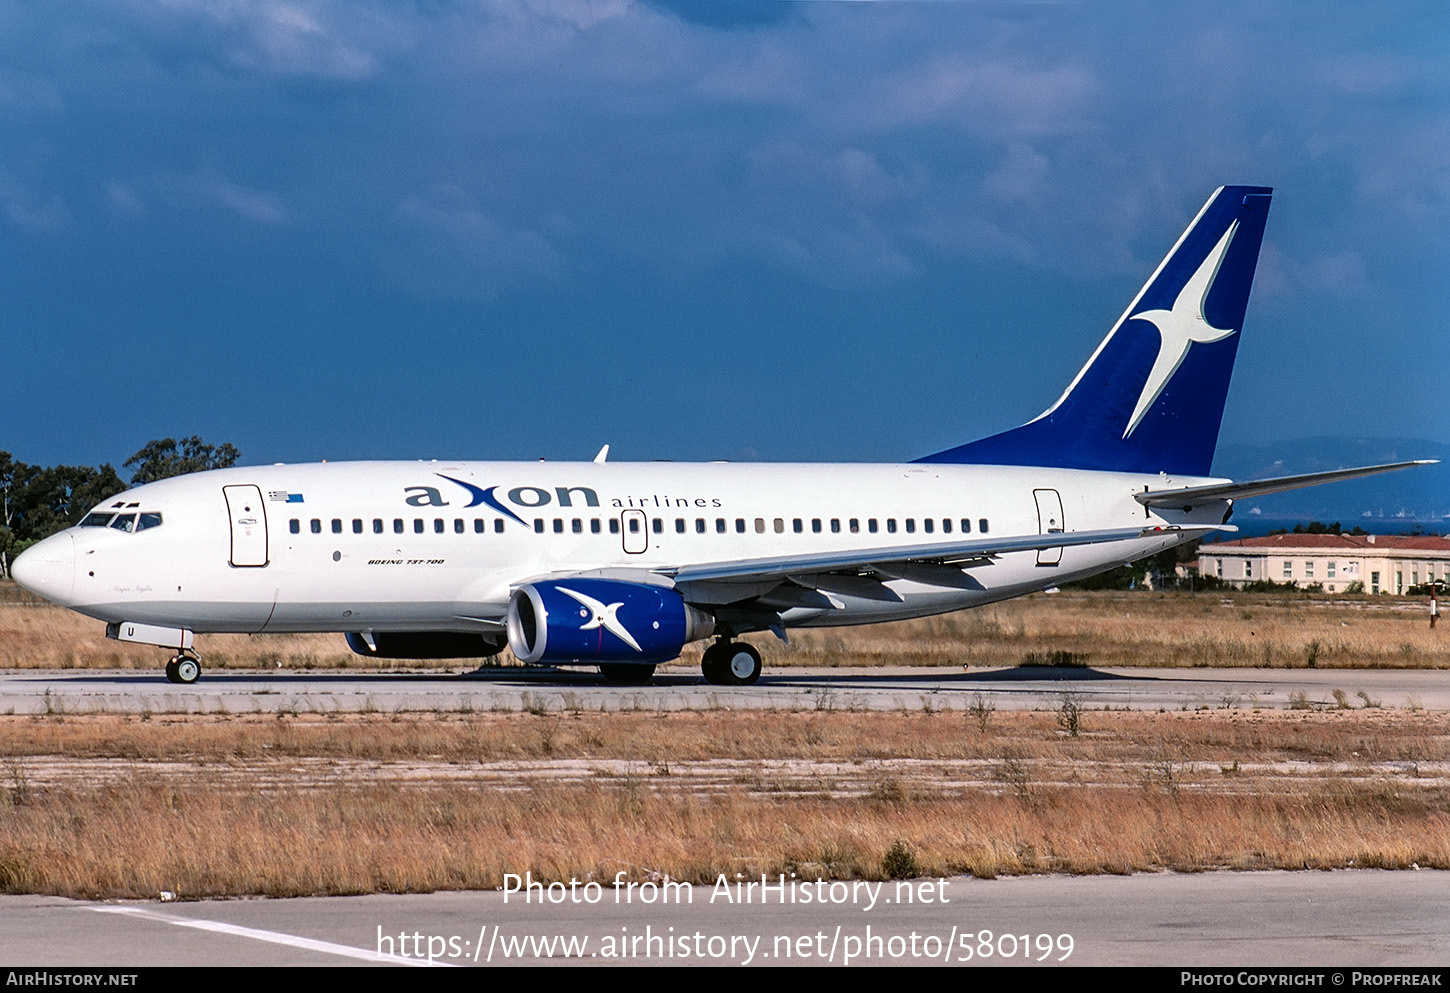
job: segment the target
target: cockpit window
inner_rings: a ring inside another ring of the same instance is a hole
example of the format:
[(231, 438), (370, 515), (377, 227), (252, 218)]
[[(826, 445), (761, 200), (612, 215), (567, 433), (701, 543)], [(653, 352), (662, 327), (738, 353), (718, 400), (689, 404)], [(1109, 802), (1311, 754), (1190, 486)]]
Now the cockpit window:
[(110, 513), (96, 512), (87, 515), (80, 523), (79, 527), (104, 527), (108, 525), (114, 515)]
[(162, 523), (162, 515), (158, 512), (143, 512), (139, 514), (136, 530), (140, 531), (160, 526)]
[(117, 515), (110, 525), (113, 528), (127, 532), (131, 532), (134, 528), (136, 514), (133, 513)]

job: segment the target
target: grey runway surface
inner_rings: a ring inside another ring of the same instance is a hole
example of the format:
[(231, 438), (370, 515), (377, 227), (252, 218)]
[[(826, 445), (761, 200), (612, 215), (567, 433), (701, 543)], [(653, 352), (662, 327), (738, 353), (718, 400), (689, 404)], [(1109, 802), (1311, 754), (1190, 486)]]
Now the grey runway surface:
[[(1009, 964), (1040, 968), (1057, 965), (1400, 967), (1443, 966), (1450, 958), (1450, 873), (1358, 871), (1174, 874), (1097, 877), (1029, 877), (992, 880), (955, 879), (881, 884), (875, 896), (841, 882), (838, 901), (782, 903), (773, 888), (763, 904), (757, 888), (750, 903), (730, 902), (710, 886), (653, 894), (654, 904), (645, 903), (646, 892), (601, 888), (593, 904), (584, 893), (558, 904), (526, 903), (498, 892), (175, 903), (90, 903), (47, 897), (0, 897), (0, 961), (15, 965), (112, 966), (185, 965), (418, 965), (460, 966), (542, 964), (884, 965)], [(909, 888), (918, 902), (904, 902)]]
[(1355, 702), (1359, 693), (1385, 707), (1413, 707), (1433, 711), (1450, 711), (1450, 673), (1421, 670), (1270, 669), (1019, 668), (963, 670), (959, 668), (769, 669), (755, 687), (723, 687), (706, 684), (696, 668), (664, 667), (647, 687), (609, 686), (589, 670), (496, 670), (462, 674), (374, 674), (211, 670), (192, 686), (170, 685), (159, 671), (15, 670), (0, 673), (0, 713), (209, 713), (581, 710), (598, 711), (654, 711), (722, 709), (841, 710), (965, 710), (979, 693), (1001, 709), (1052, 710), (1070, 693), (1088, 709), (1188, 709), (1334, 707), (1336, 689)]

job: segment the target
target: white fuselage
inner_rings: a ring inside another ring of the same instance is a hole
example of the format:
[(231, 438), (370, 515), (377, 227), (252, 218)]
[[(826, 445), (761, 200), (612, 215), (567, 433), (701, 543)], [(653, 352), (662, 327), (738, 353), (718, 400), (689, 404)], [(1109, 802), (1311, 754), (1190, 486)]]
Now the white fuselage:
[[(864, 562), (876, 548), (1064, 531), (1220, 524), (1228, 502), (1215, 501), (1189, 511), (1146, 509), (1132, 498), (1146, 488), (1202, 484), (1213, 480), (1077, 470), (963, 465), (379, 462), (233, 468), (168, 479), (126, 491), (96, 509), (117, 514), (160, 514), (161, 524), (129, 532), (107, 525), (70, 528), (31, 549), (26, 585), (85, 614), (110, 622), (135, 622), (205, 632), (346, 632), (498, 631), (513, 588), (532, 579), (603, 571), (641, 574), (700, 563), (726, 563), (805, 553), (860, 550)], [(895, 578), (887, 583), (900, 602), (833, 593), (831, 606), (790, 607), (779, 612), (787, 626), (858, 624), (958, 610), (1052, 587), (1171, 547), (1197, 534), (1170, 530), (1131, 540), (1002, 554), (967, 569), (980, 589), (952, 589)], [(691, 601), (725, 603), (749, 589), (697, 583)]]

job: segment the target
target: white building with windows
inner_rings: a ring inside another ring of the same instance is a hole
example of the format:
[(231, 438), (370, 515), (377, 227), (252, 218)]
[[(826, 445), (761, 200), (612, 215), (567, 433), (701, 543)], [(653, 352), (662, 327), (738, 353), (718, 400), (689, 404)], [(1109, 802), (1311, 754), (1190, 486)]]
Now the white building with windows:
[(1411, 588), (1435, 580), (1450, 582), (1450, 537), (1328, 534), (1282, 534), (1201, 545), (1198, 565), (1202, 576), (1213, 576), (1239, 588), (1262, 579), (1307, 587), (1318, 584), (1327, 592), (1344, 592), (1351, 583), (1362, 583), (1363, 592), (1401, 594)]

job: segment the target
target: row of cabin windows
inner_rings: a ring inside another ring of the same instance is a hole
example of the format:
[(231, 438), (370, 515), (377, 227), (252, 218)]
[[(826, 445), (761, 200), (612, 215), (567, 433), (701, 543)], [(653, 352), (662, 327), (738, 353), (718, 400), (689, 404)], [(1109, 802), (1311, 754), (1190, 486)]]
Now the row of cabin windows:
[[(575, 534), (585, 533), (586, 520), (554, 518), (551, 531), (562, 535), (567, 529)], [(754, 518), (753, 532), (763, 534), (770, 530), (777, 534), (786, 533), (785, 518), (773, 518), (768, 524), (766, 518)], [(951, 534), (958, 525), (961, 534), (972, 533), (972, 519), (941, 518), (939, 524), (941, 534)], [(820, 534), (829, 526), (830, 533), (842, 533), (843, 519), (832, 518), (827, 522), (817, 518), (809, 521), (810, 533)], [(927, 518), (920, 521), (921, 532), (928, 534), (937, 533), (938, 519)], [(405, 519), (396, 518), (390, 523), (393, 534), (406, 534), (407, 526)], [(806, 520), (794, 517), (789, 528), (794, 534), (806, 533)], [(695, 518), (694, 533), (705, 534), (711, 529), (707, 518)], [(715, 518), (713, 524), (714, 533), (725, 534), (729, 531), (727, 518)], [(604, 526), (599, 518), (587, 520), (587, 528), (591, 534), (601, 534)], [(380, 535), (387, 532), (384, 519), (374, 518), (371, 523), (371, 532)], [(852, 533), (861, 533), (861, 519), (851, 518), (845, 521), (845, 529)], [(907, 535), (917, 533), (918, 522), (914, 517), (901, 522)], [(428, 528), (424, 519), (416, 518), (412, 522), (412, 533), (425, 534)], [(449, 530), (445, 519), (435, 518), (432, 527), (433, 533), (442, 534)], [(865, 521), (867, 533), (875, 534), (881, 531), (879, 519), (869, 518)], [(351, 519), (351, 532), (363, 535), (366, 531), (364, 519)], [(330, 523), (330, 533), (341, 534), (345, 531), (343, 519), (333, 518)], [(687, 519), (677, 518), (673, 527), (677, 534), (686, 534), (689, 529)], [(734, 531), (739, 534), (748, 533), (747, 518), (735, 518)], [(465, 519), (457, 518), (452, 521), (452, 531), (462, 535), (467, 529)], [(664, 534), (665, 519), (652, 518), (651, 530), (656, 534)], [(324, 532), (323, 519), (311, 519), (309, 529), (314, 535)], [(885, 518), (885, 533), (893, 534), (899, 532), (896, 518)], [(471, 526), (475, 533), (486, 533), (486, 521), (476, 517)], [(535, 533), (546, 533), (546, 520), (537, 517), (532, 523)], [(609, 534), (620, 534), (620, 521), (611, 517), (607, 523)], [(300, 519), (290, 519), (289, 532), (300, 535), (302, 524)], [(988, 518), (977, 519), (977, 533), (989, 533)], [(639, 533), (640, 519), (632, 516), (628, 522), (630, 533)], [(494, 533), (504, 533), (505, 521), (500, 517), (493, 522)]]
[[(392, 519), (391, 529), (394, 534), (405, 534), (408, 526), (403, 518)], [(372, 519), (371, 532), (380, 535), (387, 532), (384, 519)], [(366, 529), (364, 519), (351, 519), (351, 531), (355, 534), (364, 534)], [(342, 519), (331, 519), (331, 534), (344, 534), (344, 523)], [(427, 529), (424, 519), (413, 519), (412, 532), (423, 535)], [(448, 530), (447, 523), (444, 519), (433, 519), (433, 532), (441, 534)], [(462, 519), (454, 519), (451, 530), (461, 535), (467, 531), (466, 522)], [(310, 519), (310, 530), (314, 535), (323, 533), (323, 521), (319, 519)], [(482, 534), (486, 529), (485, 519), (473, 519), (473, 532)], [(293, 534), (301, 534), (301, 520), (292, 518), (289, 523), (289, 531)], [(501, 534), (504, 530), (504, 519), (496, 519), (493, 531)]]

